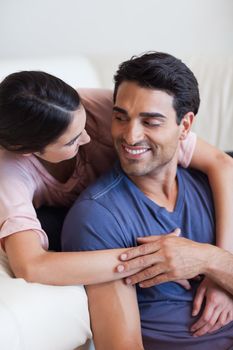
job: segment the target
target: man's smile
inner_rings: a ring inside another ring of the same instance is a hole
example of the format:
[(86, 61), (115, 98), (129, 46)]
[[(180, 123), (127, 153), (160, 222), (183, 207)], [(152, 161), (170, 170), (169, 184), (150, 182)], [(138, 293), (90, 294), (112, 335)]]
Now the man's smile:
[(122, 146), (123, 151), (124, 155), (128, 158), (139, 158), (146, 153), (151, 150), (151, 148), (147, 146), (129, 146), (125, 144), (120, 145)]

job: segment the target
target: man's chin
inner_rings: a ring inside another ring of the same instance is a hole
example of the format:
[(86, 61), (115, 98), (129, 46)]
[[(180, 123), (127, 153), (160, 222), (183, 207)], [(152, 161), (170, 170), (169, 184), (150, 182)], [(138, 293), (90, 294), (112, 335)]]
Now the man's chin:
[(147, 174), (147, 170), (143, 167), (135, 164), (125, 164), (124, 162), (120, 162), (123, 170), (128, 176), (143, 176)]

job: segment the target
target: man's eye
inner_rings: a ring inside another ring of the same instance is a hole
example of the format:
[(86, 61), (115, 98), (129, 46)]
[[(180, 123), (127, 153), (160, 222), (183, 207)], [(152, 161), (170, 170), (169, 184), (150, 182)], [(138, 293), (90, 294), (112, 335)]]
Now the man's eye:
[(147, 126), (153, 127), (157, 127), (161, 126), (161, 123), (160, 123), (153, 121), (149, 122), (151, 121), (144, 121), (144, 124)]
[(128, 118), (124, 115), (117, 114), (116, 116), (115, 114), (115, 119), (119, 121), (126, 121), (127, 119)]

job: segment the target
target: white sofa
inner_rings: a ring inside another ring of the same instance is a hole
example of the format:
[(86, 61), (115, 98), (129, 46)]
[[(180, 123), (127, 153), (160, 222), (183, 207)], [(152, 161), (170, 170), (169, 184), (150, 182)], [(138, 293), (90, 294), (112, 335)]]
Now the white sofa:
[[(8, 260), (4, 252), (0, 250), (0, 348), (3, 350), (33, 350), (91, 350), (92, 346), (88, 340), (92, 336), (90, 328), (90, 324), (86, 294), (83, 286), (51, 286), (34, 283), (28, 283), (24, 280), (20, 278), (13, 278), (9, 267)], [(80, 345), (87, 343), (84, 347)]]
[[(14, 279), (9, 277), (10, 273), (4, 252), (0, 251), (0, 346), (2, 350), (72, 350), (85, 343), (91, 336), (87, 306), (86, 296), (82, 287), (75, 286), (63, 287), (44, 286), (36, 284), (32, 284), (29, 290), (26, 282), (21, 279)], [(183, 59), (192, 69), (199, 80), (201, 97), (201, 107), (196, 120), (195, 129), (198, 135), (224, 150), (233, 150), (233, 58), (221, 58), (212, 59), (194, 56), (184, 56)], [(111, 57), (92, 58), (78, 57), (52, 58), (32, 60), (12, 60), (0, 61), (0, 79), (12, 72), (19, 70), (44, 70), (58, 76), (75, 87), (106, 87), (113, 88), (112, 77), (120, 61), (129, 57)], [(89, 349), (88, 343), (83, 349)]]

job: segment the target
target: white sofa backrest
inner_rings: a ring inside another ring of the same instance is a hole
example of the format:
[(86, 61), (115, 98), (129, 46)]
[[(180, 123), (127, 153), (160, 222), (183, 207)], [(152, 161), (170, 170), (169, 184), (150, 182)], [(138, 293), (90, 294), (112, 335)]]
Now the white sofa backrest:
[(51, 74), (56, 76), (62, 79), (70, 85), (76, 88), (77, 86), (82, 87), (90, 87), (97, 88), (101, 87), (101, 81), (96, 68), (90, 61), (89, 59), (83, 56), (73, 56), (69, 57), (52, 57), (33, 59), (16, 59), (0, 60), (0, 81), (9, 74), (17, 71), (28, 70), (37, 70), (44, 71)]
[(206, 58), (192, 56), (185, 61), (194, 73), (199, 83), (201, 102), (199, 111), (194, 125), (194, 129), (200, 137), (224, 150), (233, 150), (233, 57), (217, 58)]
[[(200, 89), (201, 103), (200, 109), (195, 121), (194, 129), (199, 136), (214, 145), (224, 150), (233, 150), (233, 57), (203, 57), (195, 55), (189, 56), (178, 55), (191, 68), (198, 80)], [(95, 56), (88, 58), (80, 55), (72, 57), (54, 57), (39, 59), (30, 59), (0, 60), (0, 79), (13, 72), (21, 70), (43, 70), (59, 77), (74, 87), (96, 87), (113, 88), (113, 76), (120, 62), (130, 57), (126, 56), (102, 56)]]

